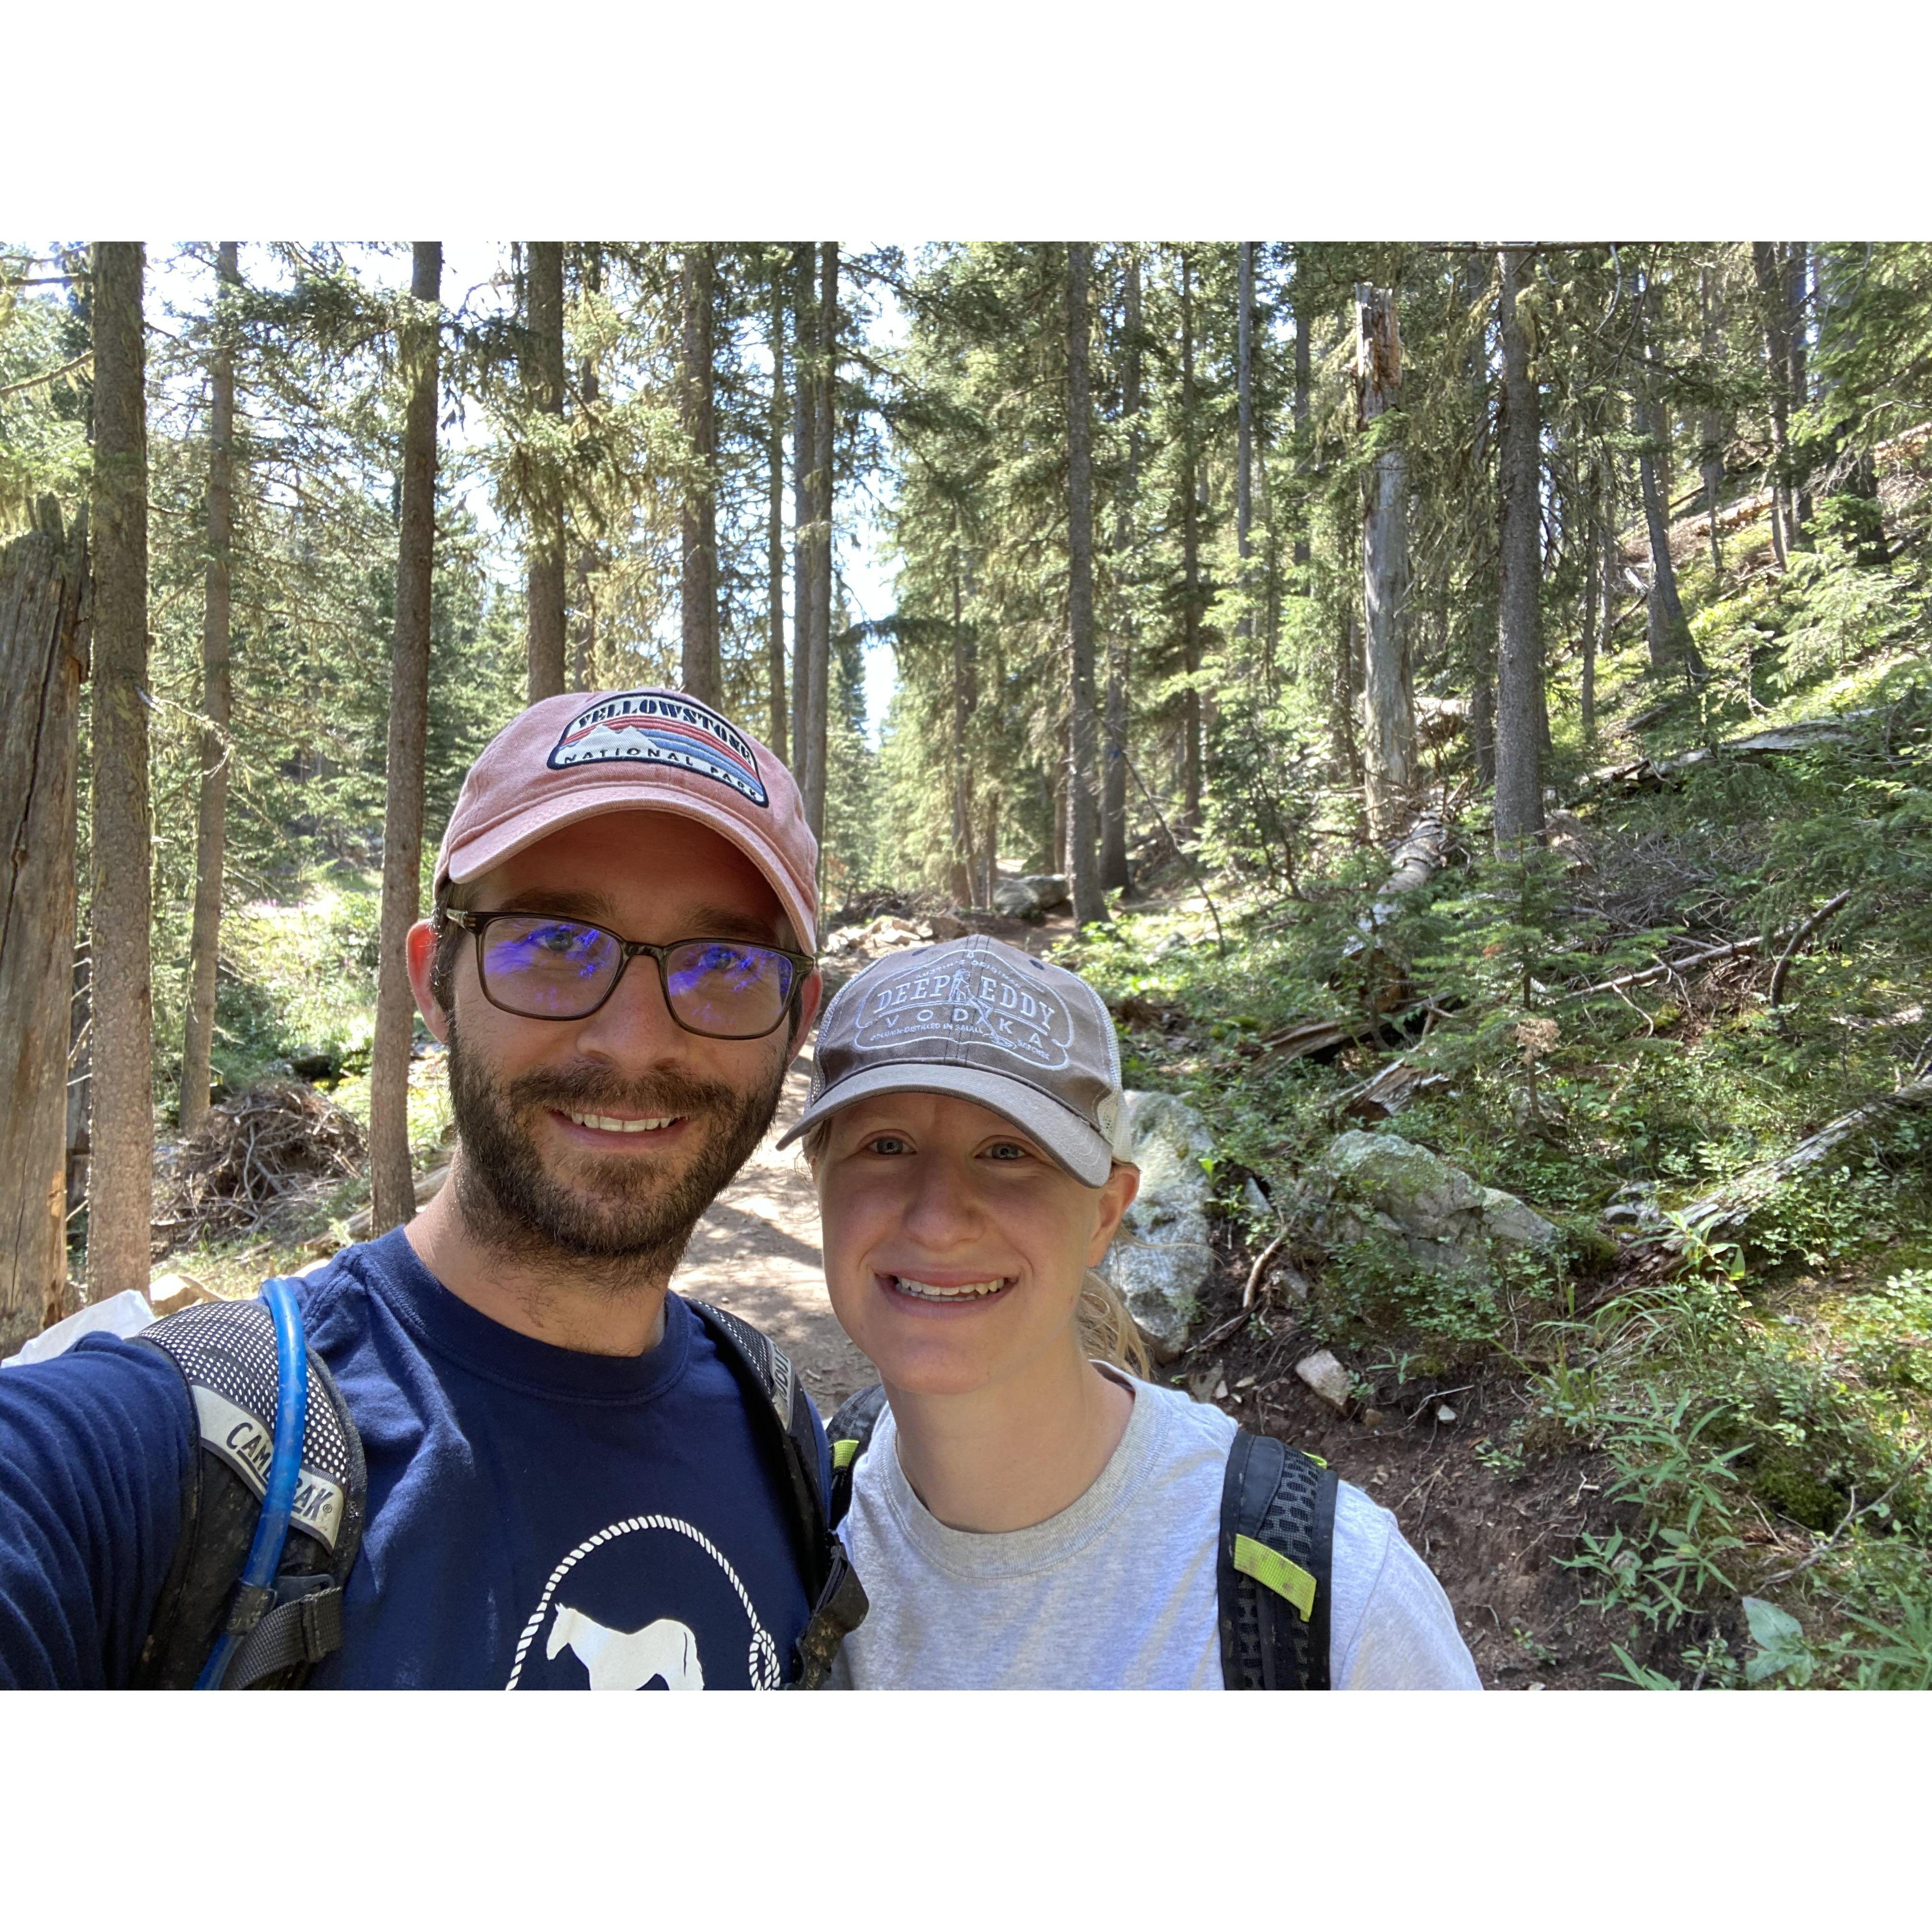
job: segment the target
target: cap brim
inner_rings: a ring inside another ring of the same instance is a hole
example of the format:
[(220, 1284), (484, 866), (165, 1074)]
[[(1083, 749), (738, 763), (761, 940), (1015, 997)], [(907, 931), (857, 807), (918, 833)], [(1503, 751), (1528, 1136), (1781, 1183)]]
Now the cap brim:
[(994, 1112), (1036, 1141), (1056, 1162), (1086, 1186), (1098, 1187), (1106, 1180), (1113, 1162), (1112, 1148), (1106, 1138), (1060, 1103), (1024, 1082), (976, 1067), (906, 1062), (878, 1066), (842, 1080), (821, 1095), (776, 1144), (781, 1148), (793, 1144), (816, 1124), (860, 1100), (893, 1093), (921, 1092), (964, 1098)]
[(459, 884), (474, 878), (551, 832), (587, 819), (625, 811), (661, 812), (698, 822), (727, 840), (751, 860), (772, 888), (794, 928), (801, 950), (816, 952), (815, 910), (770, 842), (759, 839), (739, 816), (678, 791), (640, 796), (634, 778), (620, 788), (579, 788), (553, 801), (536, 803), (466, 841), (447, 855), (442, 875)]

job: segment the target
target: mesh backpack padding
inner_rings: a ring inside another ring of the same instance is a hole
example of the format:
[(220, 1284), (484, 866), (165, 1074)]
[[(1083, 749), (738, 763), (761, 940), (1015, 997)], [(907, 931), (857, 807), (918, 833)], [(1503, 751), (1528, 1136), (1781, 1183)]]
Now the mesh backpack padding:
[[(278, 1370), (273, 1318), (265, 1303), (253, 1300), (202, 1304), (157, 1323), (136, 1337), (173, 1360), (187, 1384), (200, 1438), (182, 1496), (182, 1531), (134, 1677), (138, 1688), (191, 1688), (224, 1626), (259, 1518), (278, 1402)], [(278, 1580), (315, 1577), (318, 1593), (344, 1583), (359, 1549), (366, 1500), (366, 1473), (361, 1443), (332, 1376), (311, 1351), (302, 1475)], [(307, 1678), (313, 1661), (303, 1658), (262, 1675), (259, 1688), (292, 1688)]]
[(795, 1649), (788, 1688), (822, 1688), (844, 1635), (862, 1621), (868, 1607), (863, 1589), (830, 1525), (820, 1466), (815, 1408), (788, 1359), (761, 1331), (734, 1314), (694, 1300), (689, 1303), (742, 1381), (752, 1384), (764, 1400), (752, 1405), (769, 1441), (773, 1436), (786, 1475), (795, 1548), (812, 1610)]
[[(1232, 1447), (1224, 1484), (1219, 1557), (1220, 1618), (1224, 1684), (1228, 1689), (1328, 1689), (1329, 1686), (1332, 1544), (1336, 1478), (1312, 1458), (1275, 1440), (1240, 1431)], [(1310, 1612), (1305, 1618), (1293, 1604), (1238, 1566), (1236, 1544), (1245, 1537), (1305, 1572), (1314, 1586)]]

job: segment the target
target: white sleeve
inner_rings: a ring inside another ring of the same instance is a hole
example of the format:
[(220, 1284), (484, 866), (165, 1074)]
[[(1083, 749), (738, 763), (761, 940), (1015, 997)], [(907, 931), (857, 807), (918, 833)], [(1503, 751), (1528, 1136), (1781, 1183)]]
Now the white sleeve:
[(1402, 1535), (1394, 1516), (1352, 1484), (1338, 1484), (1331, 1569), (1330, 1677), (1334, 1690), (1482, 1688), (1471, 1654), (1458, 1630), (1453, 1608), (1437, 1579)]

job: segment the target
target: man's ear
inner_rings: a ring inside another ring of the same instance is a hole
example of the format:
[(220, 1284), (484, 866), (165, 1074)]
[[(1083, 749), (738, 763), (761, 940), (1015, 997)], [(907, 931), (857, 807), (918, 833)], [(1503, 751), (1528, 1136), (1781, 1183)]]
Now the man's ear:
[(824, 983), (822, 974), (814, 969), (801, 987), (796, 1007), (797, 1017), (790, 1036), (788, 1065), (796, 1058), (816, 1017), (823, 997)]
[(434, 928), (429, 921), (418, 921), (411, 927), (406, 938), (406, 953), (409, 975), (417, 1006), (434, 1037), (446, 1044), (449, 1030), (449, 1016), (435, 998), (431, 990), (432, 968), (437, 941)]

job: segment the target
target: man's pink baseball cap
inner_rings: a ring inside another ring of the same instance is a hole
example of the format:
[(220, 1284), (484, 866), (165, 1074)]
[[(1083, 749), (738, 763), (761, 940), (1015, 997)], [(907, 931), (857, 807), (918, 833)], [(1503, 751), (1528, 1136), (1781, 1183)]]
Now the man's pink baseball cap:
[(651, 688), (595, 694), (565, 694), (542, 700), (526, 709), (491, 740), (467, 774), (439, 849), (434, 887), (467, 882), (558, 828), (602, 814), (626, 810), (653, 810), (689, 818), (711, 829), (743, 851), (770, 884), (806, 952), (815, 950), (817, 842), (806, 820), (797, 786), (787, 769), (766, 747), (706, 705), (675, 690)]

